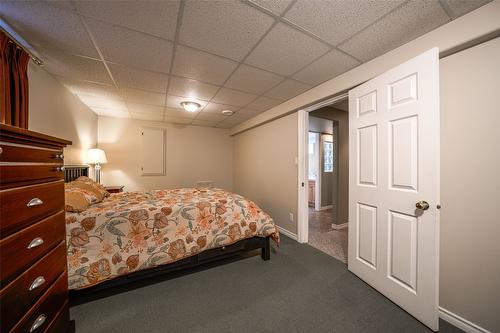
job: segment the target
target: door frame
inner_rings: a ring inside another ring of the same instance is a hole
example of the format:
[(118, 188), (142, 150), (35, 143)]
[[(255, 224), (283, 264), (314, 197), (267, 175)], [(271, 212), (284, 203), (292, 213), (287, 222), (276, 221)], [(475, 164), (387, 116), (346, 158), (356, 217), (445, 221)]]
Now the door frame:
[(348, 98), (348, 91), (336, 95), (328, 99), (314, 104), (298, 111), (298, 154), (297, 158), (298, 172), (298, 214), (297, 221), (298, 225), (297, 234), (297, 241), (300, 243), (307, 243), (308, 241), (309, 210), (308, 201), (308, 187), (306, 186), (308, 181), (308, 144), (309, 122), (309, 112), (317, 110), (326, 106), (331, 105)]

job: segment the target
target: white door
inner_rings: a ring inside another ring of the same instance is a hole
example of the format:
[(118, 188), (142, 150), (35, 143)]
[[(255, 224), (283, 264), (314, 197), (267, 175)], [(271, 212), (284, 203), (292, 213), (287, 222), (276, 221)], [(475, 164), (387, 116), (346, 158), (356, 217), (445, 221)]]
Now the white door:
[(438, 330), (438, 268), (439, 230), (437, 205), (439, 201), (439, 68), (438, 49), (434, 48), (349, 91), (349, 125), (350, 129), (349, 154), (350, 171), (349, 182), (349, 239), (348, 266), (351, 271), (433, 330)]

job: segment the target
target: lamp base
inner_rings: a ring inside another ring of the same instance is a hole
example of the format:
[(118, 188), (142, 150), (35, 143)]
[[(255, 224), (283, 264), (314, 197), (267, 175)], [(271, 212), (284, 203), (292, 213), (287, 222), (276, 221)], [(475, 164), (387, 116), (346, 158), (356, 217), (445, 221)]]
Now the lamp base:
[(94, 168), (95, 174), (95, 181), (100, 184), (100, 173), (101, 167), (99, 163), (96, 163)]

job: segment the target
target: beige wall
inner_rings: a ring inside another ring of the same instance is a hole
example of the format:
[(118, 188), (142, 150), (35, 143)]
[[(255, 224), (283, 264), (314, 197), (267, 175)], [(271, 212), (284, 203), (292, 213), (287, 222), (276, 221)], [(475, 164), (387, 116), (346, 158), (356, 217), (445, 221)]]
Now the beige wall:
[(289, 221), (289, 212), (293, 213), (295, 221), (297, 217), (297, 167), (295, 160), (297, 153), (297, 114), (293, 114), (234, 137), (234, 191), (256, 202), (259, 206), (273, 217), (276, 224), (292, 232), (297, 234), (297, 223)]
[(72, 94), (41, 67), (30, 63), (28, 68), (29, 84), (29, 129), (35, 131), (73, 141), (71, 145), (64, 150), (66, 164), (78, 164), (85, 163), (86, 153), (88, 149), (96, 146), (97, 138), (97, 115)]
[(445, 308), (475, 323), (492, 332), (500, 332), (500, 258), (500, 218), (498, 212), (500, 201), (500, 132), (498, 128), (500, 121), (500, 109), (497, 100), (500, 90), (500, 38), (491, 41), (440, 60), (441, 102), (441, 261), (440, 305)]
[[(101, 180), (104, 185), (125, 185), (125, 191), (160, 189), (180, 187), (194, 187), (196, 181), (205, 180), (214, 181), (216, 186), (228, 190), (233, 190), (233, 138), (229, 136), (228, 130), (205, 127), (179, 125), (119, 118), (99, 117), (99, 145), (106, 153), (108, 161), (102, 168)], [(143, 126), (166, 128), (166, 176), (140, 176), (141, 138), (140, 133)]]

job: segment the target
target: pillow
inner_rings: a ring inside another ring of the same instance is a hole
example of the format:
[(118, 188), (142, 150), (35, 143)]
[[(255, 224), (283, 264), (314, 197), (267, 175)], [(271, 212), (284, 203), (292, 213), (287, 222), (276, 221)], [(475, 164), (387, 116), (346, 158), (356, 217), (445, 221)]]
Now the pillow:
[(75, 180), (75, 181), (82, 182), (88, 184), (89, 184), (101, 192), (102, 197), (108, 197), (110, 194), (111, 193), (107, 192), (105, 188), (100, 184), (94, 181), (90, 178), (86, 176), (80, 176), (80, 177)]
[(68, 212), (81, 212), (88, 208), (91, 204), (91, 200), (89, 196), (82, 191), (78, 189), (74, 188), (65, 189), (65, 210)]
[(66, 188), (71, 189), (79, 189), (83, 190), (86, 194), (91, 195), (91, 204), (97, 203), (102, 201), (105, 197), (103, 193), (97, 188), (90, 183), (87, 183), (79, 181), (74, 181), (66, 184)]

